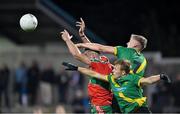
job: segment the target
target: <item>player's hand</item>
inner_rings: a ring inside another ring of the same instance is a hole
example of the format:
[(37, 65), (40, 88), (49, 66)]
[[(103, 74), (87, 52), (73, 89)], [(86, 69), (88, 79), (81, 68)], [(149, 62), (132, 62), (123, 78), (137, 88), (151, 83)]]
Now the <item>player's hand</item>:
[(85, 24), (82, 18), (80, 18), (80, 22), (76, 22), (76, 26), (81, 28), (79, 28), (79, 33), (80, 37), (84, 36), (85, 35), (84, 30), (85, 32)]
[(163, 80), (168, 83), (171, 83), (171, 81), (168, 75), (162, 73), (161, 75), (160, 73), (160, 79)]
[(68, 30), (65, 30), (60, 33), (63, 40), (66, 41), (71, 39), (72, 38), (72, 34), (71, 36), (67, 31)]
[(61, 64), (67, 67), (65, 70), (70, 70), (75, 71), (73, 70), (77, 71), (78, 70), (78, 66), (75, 65), (71, 63), (65, 62), (64, 62)]

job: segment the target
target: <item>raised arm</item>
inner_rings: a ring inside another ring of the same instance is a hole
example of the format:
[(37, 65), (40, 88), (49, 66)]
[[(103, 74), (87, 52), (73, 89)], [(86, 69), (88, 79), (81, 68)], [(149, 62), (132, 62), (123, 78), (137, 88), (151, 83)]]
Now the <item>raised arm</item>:
[(141, 86), (153, 84), (161, 80), (163, 80), (168, 83), (171, 83), (171, 81), (169, 77), (167, 77), (169, 76), (165, 74), (161, 74), (159, 75), (155, 75), (145, 78), (141, 78), (140, 80), (140, 84)]
[(83, 43), (91, 43), (87, 36), (86, 36), (84, 32), (85, 30), (85, 24), (82, 18), (80, 18), (80, 22), (76, 22), (76, 26), (80, 27), (79, 30), (79, 35)]
[(94, 50), (102, 52), (114, 54), (115, 48), (116, 47), (103, 45), (96, 43), (79, 43), (75, 45), (78, 47), (87, 48), (88, 48), (92, 50)]
[(73, 64), (66, 62), (64, 62), (61, 64), (67, 67), (66, 70), (75, 70), (76, 72), (76, 70), (86, 75), (87, 76), (94, 77), (101, 80), (108, 81), (106, 77), (106, 75), (103, 75), (91, 70), (87, 69), (88, 68), (79, 67)]
[(73, 57), (82, 62), (89, 65), (91, 62), (89, 58), (80, 52), (80, 51), (71, 40), (70, 40), (72, 36), (70, 36), (68, 32), (65, 30), (62, 32), (61, 31), (61, 36), (63, 40), (64, 40), (67, 45), (70, 52), (73, 56)]

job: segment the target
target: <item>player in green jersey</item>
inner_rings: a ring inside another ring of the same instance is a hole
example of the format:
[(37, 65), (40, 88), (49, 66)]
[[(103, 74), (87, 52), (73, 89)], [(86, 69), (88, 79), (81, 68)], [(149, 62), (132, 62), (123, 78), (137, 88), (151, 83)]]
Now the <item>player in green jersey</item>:
[(150, 113), (150, 112), (147, 105), (146, 98), (147, 97), (143, 97), (143, 95), (141, 91), (141, 88), (142, 86), (152, 84), (157, 82), (160, 80), (164, 80), (164, 81), (169, 83), (171, 82), (168, 76), (164, 74), (161, 74), (152, 76), (145, 78), (141, 76), (139, 76), (135, 74), (130, 74), (130, 62), (129, 62), (125, 60), (119, 60), (115, 62), (114, 71), (113, 69), (113, 74), (105, 76), (103, 75), (88, 69), (87, 68), (79, 67), (70, 63), (63, 62), (65, 63), (62, 64), (68, 68), (65, 70), (77, 70), (89, 76), (97, 78), (102, 80), (107, 81), (110, 83), (112, 91), (116, 98), (118, 102), (118, 104), (120, 108), (123, 113), (128, 113), (132, 112), (137, 113), (137, 112), (142, 113)]
[[(140, 76), (144, 76), (144, 74), (146, 67), (147, 62), (145, 57), (144, 56), (141, 52), (142, 50), (146, 48), (147, 43), (147, 39), (144, 37), (140, 35), (138, 35), (132, 34), (128, 43), (127, 42), (127, 47), (119, 46), (114, 47), (112, 46), (107, 46), (95, 43), (80, 43), (75, 46), (80, 47), (88, 48), (90, 49), (99, 51), (114, 54), (120, 60), (121, 60), (125, 59), (130, 61), (131, 63), (131, 74), (136, 74)], [(116, 101), (113, 96), (112, 107), (118, 107), (117, 105), (117, 101)], [(119, 113), (117, 108), (112, 108), (115, 110), (112, 112), (117, 112)]]
[(119, 60), (121, 60), (125, 59), (130, 61), (132, 66), (131, 69), (131, 73), (137, 74), (138, 75), (143, 76), (145, 71), (146, 65), (147, 63), (145, 58), (141, 52), (144, 48), (146, 48), (147, 43), (147, 39), (144, 37), (140, 35), (138, 35), (132, 34), (130, 39), (128, 43), (127, 42), (127, 47), (119, 46), (114, 47), (112, 46), (107, 46), (95, 43), (82, 43), (76, 44), (76, 46), (81, 47), (88, 48), (93, 50), (97, 50), (97, 51), (109, 53), (113, 54), (118, 57)]

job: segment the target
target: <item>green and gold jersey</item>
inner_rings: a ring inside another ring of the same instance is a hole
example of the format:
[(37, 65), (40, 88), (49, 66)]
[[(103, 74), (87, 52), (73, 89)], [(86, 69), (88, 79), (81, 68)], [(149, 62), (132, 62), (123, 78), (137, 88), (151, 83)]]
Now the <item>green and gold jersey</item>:
[(122, 112), (122, 113), (126, 113), (135, 111), (137, 108), (142, 107), (146, 107), (147, 105), (146, 101), (146, 97), (143, 97), (142, 91), (141, 90), (140, 83), (141, 77), (137, 75), (133, 74), (129, 74), (121, 77), (115, 80), (113, 75), (108, 75), (107, 78), (108, 82), (109, 82), (113, 93), (115, 97), (118, 102), (120, 108)]
[(147, 63), (145, 58), (143, 54), (139, 53), (134, 49), (132, 48), (128, 48), (120, 46), (117, 46), (115, 49), (114, 55), (115, 54), (118, 58), (120, 60), (125, 60), (123, 59), (128, 60), (131, 62), (131, 73), (136, 74), (140, 76), (144, 76), (144, 74), (146, 66)]

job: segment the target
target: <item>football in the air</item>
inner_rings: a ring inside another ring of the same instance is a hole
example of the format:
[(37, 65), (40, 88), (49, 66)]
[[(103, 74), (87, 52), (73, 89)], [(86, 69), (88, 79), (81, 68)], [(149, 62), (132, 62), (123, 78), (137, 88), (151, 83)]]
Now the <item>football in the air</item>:
[(20, 19), (20, 24), (21, 28), (25, 31), (31, 31), (35, 30), (38, 24), (37, 18), (33, 15), (28, 13), (28, 14), (23, 15)]

